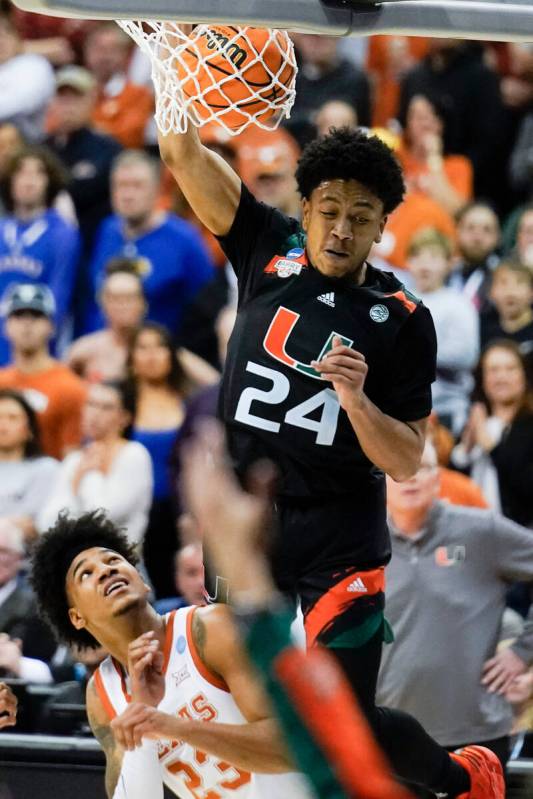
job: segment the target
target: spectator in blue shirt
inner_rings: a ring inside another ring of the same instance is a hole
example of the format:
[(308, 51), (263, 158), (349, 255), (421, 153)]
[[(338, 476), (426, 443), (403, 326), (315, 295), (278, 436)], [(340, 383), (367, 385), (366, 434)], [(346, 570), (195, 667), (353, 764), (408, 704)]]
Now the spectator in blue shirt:
[(136, 260), (148, 306), (148, 319), (163, 325), (175, 335), (179, 332), (184, 310), (205, 283), (213, 277), (213, 270), (208, 253), (197, 230), (188, 223), (171, 214), (158, 210), (157, 203), (159, 184), (159, 165), (142, 151), (126, 151), (116, 159), (111, 176), (112, 205), (115, 213), (104, 221), (99, 230), (89, 267), (89, 289), (83, 327), (84, 332), (91, 332), (102, 327), (104, 323), (101, 312), (95, 301), (105, 275), (105, 265), (112, 257), (123, 256)]
[[(0, 187), (1, 200), (8, 214), (0, 220), (0, 296), (3, 300), (13, 285), (21, 283), (35, 283), (46, 284), (55, 297), (57, 341), (61, 341), (66, 331), (66, 324), (71, 308), (80, 250), (80, 239), (77, 227), (67, 221), (52, 207), (57, 196), (65, 185), (62, 168), (50, 152), (40, 147), (28, 147), (20, 150), (12, 159), (4, 174)], [(0, 335), (0, 365), (5, 365), (9, 360), (9, 346), (5, 337)]]

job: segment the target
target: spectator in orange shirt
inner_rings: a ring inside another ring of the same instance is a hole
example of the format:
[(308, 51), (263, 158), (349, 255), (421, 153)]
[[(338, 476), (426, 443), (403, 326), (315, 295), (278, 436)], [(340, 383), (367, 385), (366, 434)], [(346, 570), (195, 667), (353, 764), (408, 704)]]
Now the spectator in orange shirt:
[(20, 390), (38, 415), (43, 453), (59, 459), (81, 443), (81, 412), (86, 394), (84, 383), (66, 366), (52, 358), (49, 353), (49, 342), (53, 334), (54, 299), (48, 288), (42, 284), (18, 284), (6, 301), (6, 334), (11, 344), (13, 365), (0, 369), (0, 387)]
[(481, 490), (471, 478), (459, 472), (444, 467), (440, 467), (440, 491), (439, 498), (456, 505), (483, 508), (488, 508), (489, 506)]
[(407, 253), (410, 242), (421, 229), (429, 227), (436, 229), (451, 242), (455, 243), (456, 235), (456, 227), (452, 216), (432, 198), (417, 192), (408, 194), (398, 208), (390, 215), (380, 243), (372, 248), (370, 258), (376, 256), (384, 260), (394, 267), (398, 267), (405, 270), (407, 266)]
[(92, 122), (99, 130), (112, 136), (126, 148), (141, 149), (145, 142), (145, 130), (154, 108), (153, 95), (147, 87), (135, 85), (128, 80), (127, 69), (131, 51), (131, 40), (113, 21), (100, 24), (87, 37), (84, 50), (84, 60), (85, 64), (97, 81), (97, 98), (92, 114)]
[(466, 156), (447, 154), (447, 123), (445, 106), (436, 95), (419, 93), (412, 97), (407, 105), (406, 123), (402, 142), (398, 151), (397, 156), (403, 168), (408, 191), (422, 193), (437, 202), (444, 210), (453, 215), (458, 212), (472, 196), (473, 172), (471, 163)]

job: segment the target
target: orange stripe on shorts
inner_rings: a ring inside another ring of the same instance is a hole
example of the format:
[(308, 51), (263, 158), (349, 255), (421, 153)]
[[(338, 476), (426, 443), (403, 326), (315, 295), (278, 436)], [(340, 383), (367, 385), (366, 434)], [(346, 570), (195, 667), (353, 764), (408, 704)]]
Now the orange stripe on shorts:
[(336, 618), (344, 613), (357, 597), (371, 596), (384, 591), (385, 587), (385, 570), (383, 566), (373, 570), (367, 571), (353, 572), (333, 586), (318, 600), (305, 616), (304, 623), (308, 648), (313, 646), (320, 634), (330, 628)]

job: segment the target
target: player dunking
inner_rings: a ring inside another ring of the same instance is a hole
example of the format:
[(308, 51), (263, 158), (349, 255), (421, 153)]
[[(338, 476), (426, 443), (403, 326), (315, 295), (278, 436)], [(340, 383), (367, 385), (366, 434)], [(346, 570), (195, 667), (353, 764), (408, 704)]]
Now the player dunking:
[(375, 689), (386, 625), (384, 618), (384, 567), (391, 555), (385, 515), (385, 472), (400, 481), (415, 473), (421, 457), (435, 371), (436, 342), (429, 312), (391, 275), (373, 268), (366, 260), (373, 243), (381, 240), (388, 216), (401, 201), (404, 189), (401, 171), (391, 151), (377, 138), (342, 128), (306, 147), (295, 174), (302, 199), (302, 223), (256, 201), (228, 165), (218, 156), (202, 146), (193, 125), (187, 133), (160, 137), (161, 154), (197, 216), (219, 239), (239, 279), (239, 312), (229, 345), (222, 392), (222, 410), (231, 454), (241, 477), (255, 459), (269, 457), (280, 470), (280, 487), (276, 500), (278, 532), (272, 561), (280, 588), (300, 597), (309, 646), (319, 641), (334, 650), (398, 776), (449, 796), (482, 799), (504, 796), (499, 762), (485, 749), (451, 756), (428, 737), (418, 723), (404, 714), (375, 706)]
[[(287, 773), (292, 769), (262, 690), (252, 673), (226, 605), (182, 608), (162, 618), (148, 603), (149, 590), (135, 566), (136, 556), (127, 539), (102, 512), (92, 512), (73, 520), (63, 515), (37, 543), (32, 564), (32, 581), (42, 611), (61, 640), (83, 646), (102, 645), (110, 654), (90, 680), (87, 690), (87, 709), (91, 728), (106, 753), (106, 788), (109, 799), (163, 799), (163, 783), (181, 799), (274, 799), (308, 799), (309, 794), (301, 776)], [(140, 743), (131, 729), (140, 723), (152, 733)]]

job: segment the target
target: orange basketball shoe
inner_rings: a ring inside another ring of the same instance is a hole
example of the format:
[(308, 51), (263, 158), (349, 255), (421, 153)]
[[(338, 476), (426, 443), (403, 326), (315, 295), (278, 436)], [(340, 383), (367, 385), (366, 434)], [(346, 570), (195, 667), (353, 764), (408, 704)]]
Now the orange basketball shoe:
[(450, 755), (453, 759), (467, 770), (471, 781), (470, 792), (459, 795), (458, 799), (505, 799), (505, 786), (502, 766), (496, 755), (490, 750), (483, 746), (471, 745), (461, 749)]

